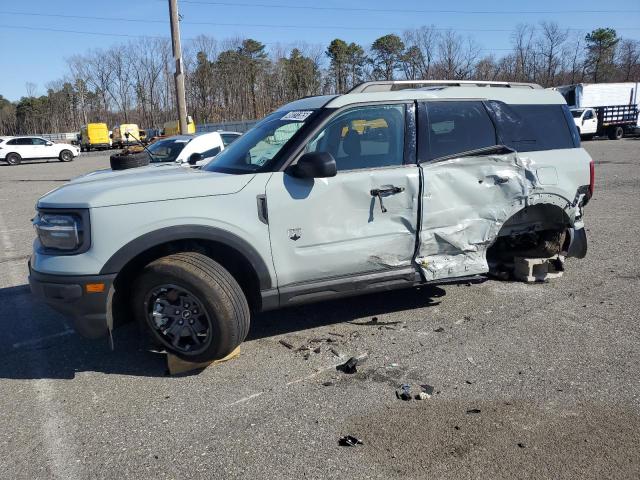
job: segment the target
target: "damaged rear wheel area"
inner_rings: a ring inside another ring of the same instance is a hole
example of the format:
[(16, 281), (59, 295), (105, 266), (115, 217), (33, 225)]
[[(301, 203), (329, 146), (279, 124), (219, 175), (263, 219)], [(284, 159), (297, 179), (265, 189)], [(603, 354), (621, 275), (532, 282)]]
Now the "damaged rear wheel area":
[(487, 261), (489, 268), (489, 274), (497, 278), (504, 279), (512, 278), (517, 262), (521, 259), (548, 259), (556, 271), (563, 271), (563, 257), (568, 256), (571, 244), (575, 235), (568, 218), (564, 211), (558, 207), (550, 205), (535, 205), (522, 210), (505, 222), (497, 236), (495, 241), (487, 251)]

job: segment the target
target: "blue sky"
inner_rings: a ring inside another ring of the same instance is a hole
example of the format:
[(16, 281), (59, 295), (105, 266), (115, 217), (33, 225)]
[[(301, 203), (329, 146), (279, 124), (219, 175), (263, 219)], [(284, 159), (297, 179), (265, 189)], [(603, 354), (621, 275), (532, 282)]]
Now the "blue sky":
[[(369, 0), (362, 2), (343, 0), (219, 0), (179, 0), (183, 21), (181, 26), (183, 41), (203, 33), (221, 39), (237, 36), (252, 37), (267, 44), (301, 42), (325, 45), (332, 39), (338, 37), (367, 46), (376, 38), (390, 32), (401, 33), (404, 29), (433, 24), (440, 28), (452, 27), (464, 35), (472, 36), (488, 53), (492, 51), (499, 55), (509, 48), (509, 31), (485, 31), (490, 30), (509, 30), (520, 22), (535, 23), (542, 20), (553, 20), (566, 28), (577, 28), (587, 31), (600, 26), (617, 27), (619, 36), (640, 40), (640, 2), (636, 0), (619, 0), (612, 2), (589, 0), (541, 0), (530, 2), (487, 0), (482, 1), (460, 0), (454, 2)], [(26, 94), (26, 82), (36, 83), (37, 94), (44, 94), (46, 83), (66, 75), (65, 58), (92, 48), (101, 48), (136, 39), (127, 36), (169, 36), (167, 0), (26, 0), (12, 2), (0, 1), (0, 40), (4, 68), (0, 80), (0, 94), (13, 101)], [(88, 17), (126, 18), (134, 21), (70, 18), (74, 15)], [(502, 12), (515, 10), (539, 13), (477, 13), (482, 12)], [(49, 31), (40, 29), (67, 30), (63, 31)]]

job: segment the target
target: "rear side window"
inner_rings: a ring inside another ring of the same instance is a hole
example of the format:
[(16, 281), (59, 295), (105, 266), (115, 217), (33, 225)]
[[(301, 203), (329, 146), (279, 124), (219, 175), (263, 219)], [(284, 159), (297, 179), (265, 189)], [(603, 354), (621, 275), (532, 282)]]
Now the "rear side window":
[(488, 147), (496, 145), (496, 135), (494, 127), (481, 101), (448, 101), (446, 102), (427, 102), (428, 122), (428, 130), (429, 158), (433, 159)]
[(558, 104), (548, 105), (508, 105), (502, 102), (490, 100), (486, 103), (496, 123), (500, 143), (521, 152), (573, 148), (579, 145), (579, 140), (576, 140), (577, 132), (573, 132), (569, 124), (568, 119), (573, 123), (572, 117), (566, 106)]
[(221, 134), (222, 141), (224, 146), (226, 147), (231, 143), (240, 137), (240, 135), (234, 134)]

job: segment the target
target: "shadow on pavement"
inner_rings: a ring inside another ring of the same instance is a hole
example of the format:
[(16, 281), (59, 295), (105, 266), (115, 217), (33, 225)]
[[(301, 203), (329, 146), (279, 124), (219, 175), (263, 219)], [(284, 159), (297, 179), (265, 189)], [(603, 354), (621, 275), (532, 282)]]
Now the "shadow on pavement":
[[(0, 289), (0, 331), (5, 332), (0, 338), (0, 378), (15, 379), (73, 379), (77, 373), (86, 372), (139, 376), (161, 377), (166, 375), (166, 355), (149, 351), (147, 342), (136, 324), (129, 323), (114, 331), (115, 350), (111, 351), (108, 339), (91, 340), (85, 339), (73, 332), (65, 318), (45, 305), (34, 301), (27, 285)], [(434, 286), (424, 286), (419, 288), (386, 292), (296, 307), (255, 315), (247, 340), (258, 339), (330, 325), (383, 314), (437, 305), (436, 299), (445, 295), (445, 290)]]

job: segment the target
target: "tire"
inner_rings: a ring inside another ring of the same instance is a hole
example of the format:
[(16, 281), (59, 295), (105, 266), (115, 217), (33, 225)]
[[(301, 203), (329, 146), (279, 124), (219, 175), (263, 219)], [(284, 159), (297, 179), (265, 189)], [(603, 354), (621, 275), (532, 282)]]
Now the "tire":
[(5, 160), (8, 164), (13, 166), (18, 165), (20, 164), (22, 160), (21, 156), (17, 153), (12, 152), (6, 155)]
[(548, 258), (561, 253), (562, 252), (562, 248), (565, 242), (566, 233), (563, 231), (544, 231), (546, 232), (541, 232), (539, 245), (536, 249), (536, 252), (539, 258)]
[(88, 145), (86, 146), (85, 147), (85, 152), (90, 152), (90, 146)]
[(110, 159), (110, 163), (112, 170), (123, 170), (127, 169), (140, 167), (145, 166), (149, 164), (151, 160), (149, 154), (145, 151), (133, 154), (123, 155), (118, 153), (111, 155)]
[(612, 140), (619, 140), (623, 138), (624, 134), (624, 129), (620, 126), (616, 126), (618, 127), (611, 127), (608, 131), (608, 138)]
[(59, 156), (59, 160), (62, 162), (68, 162), (73, 161), (74, 157), (73, 158), (73, 153), (69, 150), (65, 149), (60, 152)]
[[(242, 289), (230, 273), (219, 264), (205, 255), (193, 252), (183, 252), (161, 258), (146, 266), (135, 281), (132, 299), (132, 308), (137, 318), (146, 328), (154, 339), (170, 352), (185, 360), (193, 362), (203, 362), (222, 358), (232, 352), (247, 336), (250, 323), (250, 310)], [(202, 326), (206, 326), (206, 333), (203, 336)]]

